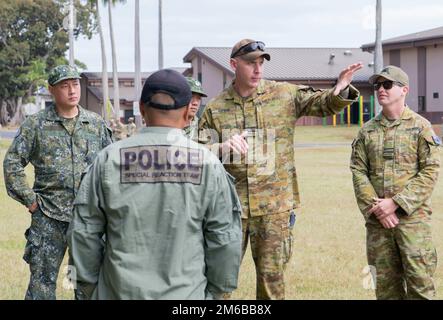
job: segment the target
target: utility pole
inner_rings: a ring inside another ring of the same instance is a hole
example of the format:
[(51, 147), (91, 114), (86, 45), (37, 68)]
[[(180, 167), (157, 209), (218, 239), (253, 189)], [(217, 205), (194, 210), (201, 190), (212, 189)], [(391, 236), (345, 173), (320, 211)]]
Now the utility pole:
[(139, 103), (141, 91), (141, 60), (140, 55), (141, 57), (140, 40), (140, 29), (139, 0), (135, 0), (135, 51), (135, 66), (134, 85), (135, 99), (134, 97), (133, 110), (135, 119), (135, 123), (138, 128), (142, 127), (142, 122), (140, 112), (140, 107)]
[(158, 52), (158, 66), (159, 70), (162, 69), (163, 69), (163, 46), (162, 27), (162, 0), (159, 0), (159, 23), (159, 27)]
[[(377, 73), (381, 71), (383, 67), (383, 60), (382, 37), (382, 0), (376, 0), (376, 38), (375, 42), (374, 63), (374, 73)], [(376, 116), (381, 110), (381, 107), (377, 99), (373, 99), (375, 100), (375, 112)]]

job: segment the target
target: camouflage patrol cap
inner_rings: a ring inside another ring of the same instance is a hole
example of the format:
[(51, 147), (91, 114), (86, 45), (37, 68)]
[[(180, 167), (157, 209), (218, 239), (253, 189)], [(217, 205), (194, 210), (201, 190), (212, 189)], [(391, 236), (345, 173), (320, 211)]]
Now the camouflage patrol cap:
[(241, 57), (242, 59), (250, 61), (262, 56), (267, 60), (270, 61), (270, 55), (265, 52), (265, 45), (263, 42), (250, 39), (242, 39), (233, 46), (230, 57), (233, 58), (237, 57)]
[(69, 79), (81, 79), (80, 75), (76, 69), (75, 67), (72, 67), (68, 65), (61, 65), (54, 67), (50, 72), (48, 78), (48, 83), (51, 87), (58, 83), (64, 80)]
[(382, 72), (377, 73), (373, 75), (369, 78), (369, 82), (371, 85), (375, 83), (379, 77), (381, 77), (391, 81), (397, 82), (405, 86), (409, 86), (409, 78), (407, 74), (401, 69), (400, 68), (395, 66), (389, 65), (380, 71)]
[(191, 77), (186, 77), (186, 79), (190, 88), (192, 93), (195, 93), (200, 95), (203, 97), (207, 97), (207, 96), (204, 92), (201, 84), (200, 81), (197, 80)]

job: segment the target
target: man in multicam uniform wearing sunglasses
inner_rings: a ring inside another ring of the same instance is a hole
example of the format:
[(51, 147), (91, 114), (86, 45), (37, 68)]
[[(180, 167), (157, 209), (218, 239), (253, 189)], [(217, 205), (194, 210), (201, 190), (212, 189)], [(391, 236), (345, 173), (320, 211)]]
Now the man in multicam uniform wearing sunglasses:
[(434, 132), (429, 121), (412, 111), (404, 102), (409, 90), (409, 80), (407, 74), (396, 66), (387, 66), (379, 73), (372, 76), (368, 82), (374, 85), (379, 103), (383, 108), (382, 112), (363, 126), (352, 146), (351, 167), (357, 203), (366, 221), (368, 263), (376, 269), (376, 298), (381, 299), (432, 299), (435, 295), (435, 286), (433, 280), (437, 259), (436, 253), (431, 237), (431, 195), (437, 181), (440, 166), (439, 151), (440, 139)]
[[(235, 79), (232, 84), (208, 104), (199, 125), (199, 139), (201, 143), (212, 144), (209, 148), (220, 151), (225, 167), (236, 179), (236, 188), (242, 202), (243, 255), (247, 247), (248, 238), (251, 242), (251, 249), (256, 268), (257, 280), (256, 299), (285, 299), (284, 270), (291, 257), (293, 240), (292, 231), (295, 221), (295, 210), (300, 204), (294, 160), (294, 132), (296, 120), (303, 116), (315, 116), (322, 117), (337, 113), (357, 99), (359, 92), (350, 85), (354, 72), (362, 68), (360, 63), (352, 65), (341, 72), (336, 85), (328, 90), (316, 90), (310, 87), (281, 82), (263, 80), (262, 76), (264, 59), (270, 61), (270, 55), (265, 51), (265, 43), (244, 38), (232, 48), (230, 64), (235, 73)], [(267, 150), (267, 157), (259, 160), (258, 155), (263, 148)], [(259, 142), (262, 137), (266, 137), (266, 143), (261, 146)], [(258, 159), (250, 162), (250, 155)], [(231, 161), (231, 157), (241, 161)]]

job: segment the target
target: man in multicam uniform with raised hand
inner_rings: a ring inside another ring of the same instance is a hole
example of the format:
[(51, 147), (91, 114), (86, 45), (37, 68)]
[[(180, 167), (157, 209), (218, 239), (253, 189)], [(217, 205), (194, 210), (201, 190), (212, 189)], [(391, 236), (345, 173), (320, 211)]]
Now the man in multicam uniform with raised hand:
[(358, 205), (366, 221), (367, 239), (367, 255), (369, 265), (374, 266), (376, 273), (376, 299), (432, 299), (435, 295), (435, 287), (433, 279), (437, 261), (436, 251), (431, 239), (431, 195), (437, 181), (440, 166), (439, 151), (440, 139), (434, 132), (429, 121), (412, 111), (404, 102), (409, 90), (409, 80), (407, 74), (396, 66), (387, 66), (379, 73), (372, 76), (369, 81), (374, 85), (379, 103), (383, 108), (382, 112), (363, 126), (352, 146), (351, 167), (355, 193)]
[[(232, 49), (230, 63), (235, 73), (235, 81), (219, 95), (209, 102), (199, 125), (199, 141), (206, 144), (223, 158), (225, 167), (236, 179), (236, 188), (242, 202), (243, 255), (250, 239), (251, 249), (256, 268), (257, 280), (256, 299), (285, 299), (284, 270), (292, 254), (293, 238), (292, 233), (295, 220), (295, 209), (300, 206), (298, 187), (294, 159), (294, 132), (296, 120), (303, 116), (315, 116), (322, 117), (340, 112), (346, 106), (356, 100), (359, 94), (357, 90), (350, 85), (354, 72), (362, 68), (360, 63), (352, 65), (341, 72), (336, 85), (330, 90), (316, 90), (310, 87), (281, 82), (263, 80), (262, 76), (264, 59), (270, 60), (270, 55), (265, 52), (264, 42), (245, 39), (238, 42)], [(267, 153), (266, 157), (260, 156), (260, 152)]]
[[(25, 299), (55, 299), (56, 282), (60, 267), (67, 247), (66, 234), (72, 215), (73, 202), (79, 187), (82, 173), (101, 149), (112, 143), (112, 135), (102, 118), (78, 105), (80, 98), (80, 76), (74, 68), (64, 65), (53, 68), (48, 78), (49, 90), (53, 96), (55, 104), (27, 118), (20, 128), (5, 156), (4, 163), (4, 173), (6, 189), (9, 195), (27, 207), (32, 216), (31, 226), (25, 233), (27, 242), (23, 259), (29, 264), (31, 275)], [(29, 162), (34, 166), (35, 180), (33, 188), (28, 186), (24, 169)]]

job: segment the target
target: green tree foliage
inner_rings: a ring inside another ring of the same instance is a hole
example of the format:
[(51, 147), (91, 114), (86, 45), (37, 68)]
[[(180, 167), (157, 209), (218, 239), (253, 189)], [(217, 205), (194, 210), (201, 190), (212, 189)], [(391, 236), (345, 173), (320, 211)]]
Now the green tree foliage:
[[(63, 27), (63, 20), (66, 14), (63, 9), (68, 0), (0, 0), (0, 124), (5, 125), (8, 117), (14, 120), (13, 124), (19, 121), (21, 101), (26, 101), (38, 87), (44, 85), (49, 70), (57, 64), (66, 63), (65, 53), (68, 48), (68, 36)], [(90, 38), (95, 28), (94, 10), (89, 6), (81, 6), (79, 1), (76, 1), (78, 26), (75, 31), (76, 36), (82, 34)]]

